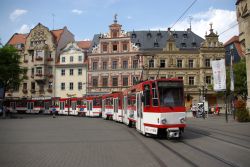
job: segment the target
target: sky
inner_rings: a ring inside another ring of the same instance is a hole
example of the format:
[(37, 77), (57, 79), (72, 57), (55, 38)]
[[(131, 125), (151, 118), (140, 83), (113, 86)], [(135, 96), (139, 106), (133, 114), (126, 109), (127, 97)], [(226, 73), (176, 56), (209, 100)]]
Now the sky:
[[(60, 29), (66, 26), (74, 35), (76, 40), (92, 40), (94, 34), (105, 33), (109, 31), (109, 25), (113, 23), (114, 15), (117, 14), (118, 23), (121, 24), (124, 31), (151, 30), (167, 30), (170, 26), (172, 30), (183, 31), (190, 27), (190, 21), (193, 32), (204, 38), (206, 32), (209, 32), (210, 26), (212, 22), (214, 31), (218, 33), (220, 42), (225, 42), (235, 35), (238, 35), (238, 28), (235, 10), (235, 0), (41, 0), (0, 0), (0, 39), (2, 44), (6, 44), (14, 33), (27, 33), (35, 26), (40, 23), (51, 29)], [(184, 16), (176, 23), (176, 22), (182, 15)], [(183, 14), (185, 10), (188, 10), (184, 15)]]

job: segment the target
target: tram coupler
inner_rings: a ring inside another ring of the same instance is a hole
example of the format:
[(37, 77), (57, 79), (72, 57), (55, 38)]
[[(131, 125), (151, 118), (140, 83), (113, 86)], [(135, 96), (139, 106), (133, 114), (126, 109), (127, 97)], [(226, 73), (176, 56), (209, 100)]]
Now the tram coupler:
[(179, 128), (168, 128), (167, 131), (167, 138), (179, 138), (180, 137), (180, 133), (181, 133)]

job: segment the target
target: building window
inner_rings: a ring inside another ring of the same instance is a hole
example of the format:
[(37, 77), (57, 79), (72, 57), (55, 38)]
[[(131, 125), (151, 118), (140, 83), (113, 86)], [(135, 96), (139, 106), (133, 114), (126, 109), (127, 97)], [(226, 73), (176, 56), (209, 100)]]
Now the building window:
[(127, 69), (128, 67), (128, 61), (123, 61), (123, 69)]
[(78, 69), (78, 75), (82, 75), (82, 69)]
[(107, 47), (108, 49), (107, 45), (108, 46), (107, 44), (103, 44), (103, 52), (107, 52)]
[(118, 47), (117, 44), (113, 44), (113, 51), (118, 51)]
[(161, 68), (165, 68), (165, 60), (160, 60), (160, 66)]
[(61, 90), (65, 90), (65, 83), (61, 83)]
[(70, 62), (73, 62), (73, 58), (75, 57), (71, 56), (70, 57)]
[(107, 87), (108, 85), (108, 79), (109, 78), (106, 77), (102, 78), (102, 85), (103, 87)]
[(92, 85), (93, 87), (97, 87), (98, 85), (98, 78), (94, 77), (96, 78), (92, 78)]
[(133, 60), (133, 68), (138, 68), (138, 60)]
[(127, 43), (124, 43), (123, 46), (123, 51), (127, 51), (128, 50)]
[(34, 76), (34, 68), (32, 68), (31, 71), (31, 75)]
[(78, 56), (78, 61), (81, 62), (82, 62), (82, 56)]
[(181, 43), (181, 47), (184, 48), (188, 47), (187, 46), (186, 43)]
[(98, 64), (98, 62), (93, 62), (92, 64), (92, 68), (93, 70), (97, 70)]
[(117, 31), (113, 31), (112, 33), (113, 37), (114, 38), (118, 37), (118, 32)]
[(191, 76), (189, 78), (189, 85), (194, 85), (194, 78), (195, 77)]
[(52, 89), (53, 83), (54, 82), (49, 82), (48, 88), (51, 89)]
[(61, 76), (65, 76), (65, 69), (61, 69)]
[(42, 67), (37, 67), (36, 70), (36, 74), (41, 75), (42, 75)]
[(178, 76), (178, 80), (179, 79), (183, 80), (183, 77), (182, 76)]
[(178, 68), (182, 68), (182, 60), (178, 59), (180, 60), (177, 60), (177, 66)]
[(149, 62), (149, 66), (150, 68), (154, 68), (154, 59), (150, 59)]
[(63, 62), (65, 62), (65, 57), (62, 57), (61, 62), (65, 63)]
[(82, 90), (82, 82), (78, 82), (78, 90)]
[(189, 68), (193, 68), (193, 60), (189, 60)]
[(112, 69), (117, 69), (117, 61), (113, 61), (112, 64)]
[(27, 90), (27, 83), (23, 83), (23, 90)]
[(112, 80), (112, 86), (118, 86), (118, 78), (117, 77), (113, 77)]
[(107, 69), (107, 62), (103, 62), (103, 67), (102, 65), (104, 71), (105, 70)]
[(133, 83), (131, 84), (136, 85), (138, 82), (138, 77), (134, 76), (132, 76), (132, 79)]
[(31, 82), (31, 90), (35, 90), (35, 82)]
[(205, 80), (206, 78), (206, 84), (211, 84), (211, 76), (206, 76)]
[(205, 59), (205, 67), (210, 67), (210, 59)]
[(69, 89), (72, 90), (74, 89), (73, 84), (73, 82), (70, 82), (69, 85)]
[(71, 76), (74, 75), (74, 73), (73, 75), (74, 69), (70, 69), (70, 74)]
[(128, 77), (123, 77), (123, 86), (128, 86)]

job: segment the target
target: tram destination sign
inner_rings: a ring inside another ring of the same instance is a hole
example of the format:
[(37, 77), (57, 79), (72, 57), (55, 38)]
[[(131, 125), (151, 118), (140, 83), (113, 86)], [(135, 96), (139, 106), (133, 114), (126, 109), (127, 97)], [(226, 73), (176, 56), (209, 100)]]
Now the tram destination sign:
[(158, 82), (158, 86), (161, 87), (182, 87), (183, 85), (183, 83), (181, 82)]

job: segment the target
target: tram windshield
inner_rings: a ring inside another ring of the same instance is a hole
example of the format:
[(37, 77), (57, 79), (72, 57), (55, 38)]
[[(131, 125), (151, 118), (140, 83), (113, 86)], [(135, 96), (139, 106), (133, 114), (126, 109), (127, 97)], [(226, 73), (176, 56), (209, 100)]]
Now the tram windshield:
[(183, 83), (181, 82), (176, 82), (170, 81), (172, 82), (159, 81), (158, 84), (158, 88), (160, 103), (161, 106), (169, 106), (173, 107), (178, 106), (182, 106), (184, 105), (183, 90)]

